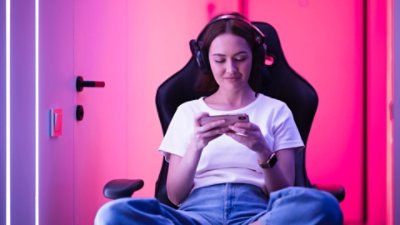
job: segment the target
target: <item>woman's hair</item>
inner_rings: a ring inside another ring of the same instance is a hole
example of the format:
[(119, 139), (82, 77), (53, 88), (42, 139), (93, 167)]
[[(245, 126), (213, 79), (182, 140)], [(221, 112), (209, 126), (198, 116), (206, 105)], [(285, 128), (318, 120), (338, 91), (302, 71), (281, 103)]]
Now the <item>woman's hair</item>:
[(218, 88), (218, 84), (213, 77), (208, 57), (209, 49), (213, 40), (218, 36), (225, 33), (229, 33), (243, 38), (247, 42), (251, 49), (252, 53), (252, 67), (249, 79), (249, 85), (254, 91), (259, 92), (260, 88), (259, 88), (265, 57), (264, 40), (259, 39), (264, 39), (264, 36), (260, 37), (260, 31), (250, 24), (247, 19), (238, 13), (231, 13), (217, 16), (212, 19), (201, 32), (197, 40), (197, 41), (204, 65), (198, 78), (196, 85), (197, 89), (202, 92), (211, 93), (215, 92)]

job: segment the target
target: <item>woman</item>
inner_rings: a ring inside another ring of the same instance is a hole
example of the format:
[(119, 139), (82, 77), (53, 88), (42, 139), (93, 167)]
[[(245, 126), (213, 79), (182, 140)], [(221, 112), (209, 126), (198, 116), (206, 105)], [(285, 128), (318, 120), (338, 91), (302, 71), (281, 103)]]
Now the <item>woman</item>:
[[(308, 188), (294, 187), (295, 166), (295, 151), (301, 151), (304, 147), (290, 110), (283, 102), (258, 93), (257, 83), (264, 60), (264, 51), (263, 34), (243, 17), (236, 13), (217, 16), (203, 29), (197, 40), (191, 43), (199, 65), (203, 70), (201, 85), (212, 91), (211, 95), (182, 104), (175, 113), (160, 147), (169, 163), (169, 170), (167, 180), (167, 191), (169, 199), (178, 206), (178, 210), (166, 206), (153, 199), (122, 199), (110, 202), (101, 208), (96, 217), (96, 224), (180, 224), (184, 225), (197, 224), (205, 225), (234, 224), (343, 224), (343, 218), (337, 201), (329, 194)], [(220, 119), (205, 123), (201, 123), (211, 115), (237, 115), (247, 116), (249, 120), (239, 121), (229, 125), (227, 119)]]

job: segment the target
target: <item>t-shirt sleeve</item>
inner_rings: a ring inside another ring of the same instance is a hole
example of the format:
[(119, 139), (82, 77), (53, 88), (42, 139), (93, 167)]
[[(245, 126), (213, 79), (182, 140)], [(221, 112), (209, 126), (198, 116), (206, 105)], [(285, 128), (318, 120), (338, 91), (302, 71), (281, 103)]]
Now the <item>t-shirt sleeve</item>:
[(186, 112), (182, 106), (179, 106), (172, 119), (170, 123), (166, 133), (160, 145), (159, 149), (164, 155), (166, 160), (169, 161), (170, 154), (174, 154), (183, 157), (190, 143), (191, 138), (194, 130), (194, 117), (190, 113)]
[(273, 146), (274, 151), (290, 148), (304, 147), (304, 144), (302, 140), (299, 132), (294, 120), (292, 113), (285, 103), (280, 109), (276, 116), (276, 122), (273, 130), (274, 142), (274, 148)]

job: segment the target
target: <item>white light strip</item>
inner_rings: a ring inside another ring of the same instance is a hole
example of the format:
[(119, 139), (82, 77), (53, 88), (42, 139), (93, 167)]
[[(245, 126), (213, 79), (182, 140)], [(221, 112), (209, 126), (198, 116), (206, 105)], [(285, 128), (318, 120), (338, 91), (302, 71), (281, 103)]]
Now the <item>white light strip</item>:
[(6, 201), (6, 216), (5, 214), (6, 220), (6, 225), (11, 225), (11, 179), (10, 181), (11, 173), (10, 174), (11, 169), (10, 157), (11, 151), (11, 130), (10, 123), (11, 119), (10, 114), (11, 116), (10, 99), (10, 69), (10, 32), (10, 8), (11, 0), (6, 0), (6, 7), (5, 5), (6, 13), (6, 70), (6, 126), (6, 183), (6, 191), (5, 195)]
[(39, 0), (35, 0), (35, 225), (39, 225)]

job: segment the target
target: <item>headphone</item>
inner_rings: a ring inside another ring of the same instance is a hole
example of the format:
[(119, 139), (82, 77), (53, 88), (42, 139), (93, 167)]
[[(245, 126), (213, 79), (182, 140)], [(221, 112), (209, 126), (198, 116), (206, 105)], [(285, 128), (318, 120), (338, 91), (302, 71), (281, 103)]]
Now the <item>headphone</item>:
[(265, 36), (261, 30), (250, 22), (250, 21), (243, 17), (238, 14), (225, 14), (217, 17), (210, 21), (203, 29), (198, 36), (196, 40), (192, 39), (189, 44), (190, 44), (190, 49), (194, 58), (196, 59), (197, 64), (199, 68), (206, 72), (211, 72), (209, 63), (203, 48), (204, 44), (202, 40), (204, 34), (209, 27), (213, 24), (220, 21), (227, 20), (235, 20), (240, 21), (248, 25), (255, 33), (255, 42), (257, 46), (252, 50), (257, 51), (256, 55), (264, 56), (263, 63), (266, 54), (267, 46), (265, 42)]

